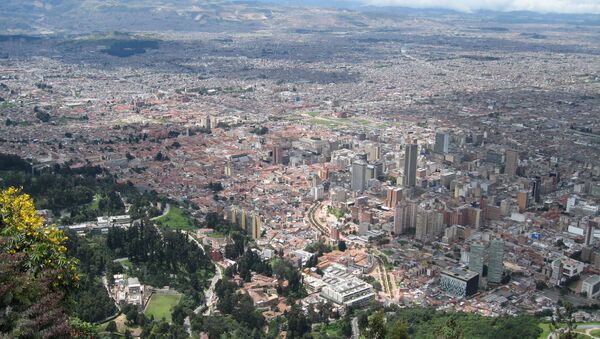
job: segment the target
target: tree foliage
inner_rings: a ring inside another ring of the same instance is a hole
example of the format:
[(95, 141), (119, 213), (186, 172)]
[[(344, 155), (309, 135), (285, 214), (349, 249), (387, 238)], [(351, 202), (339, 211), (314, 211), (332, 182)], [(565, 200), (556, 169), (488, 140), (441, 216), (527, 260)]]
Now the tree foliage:
[(32, 175), (31, 164), (15, 155), (0, 154), (0, 182), (7, 186), (22, 187), (24, 192), (32, 196), (35, 200), (37, 208), (52, 210), (56, 216), (66, 211), (71, 216), (62, 220), (64, 224), (76, 223), (95, 220), (97, 216), (121, 214), (125, 212), (123, 200), (132, 205), (128, 211), (132, 218), (152, 217), (161, 214), (154, 206), (157, 201), (162, 200), (154, 193), (140, 193), (133, 185), (117, 183), (116, 178), (100, 167), (94, 166), (86, 166), (74, 169), (64, 165), (56, 165), (52, 167), (38, 170)]
[(168, 285), (189, 296), (196, 302), (200, 302), (202, 298), (202, 292), (207, 286), (214, 272), (214, 267), (210, 259), (196, 243), (190, 240), (188, 234), (167, 229), (161, 232), (148, 221), (144, 221), (125, 229), (113, 227), (109, 229), (106, 242), (108, 248), (119, 257), (128, 257), (134, 265), (133, 275), (139, 277), (142, 283), (160, 287)]
[(53, 286), (69, 287), (76, 284), (79, 278), (76, 272), (77, 260), (65, 256), (67, 248), (63, 245), (67, 239), (62, 230), (52, 225), (45, 225), (42, 217), (38, 216), (34, 203), (30, 196), (26, 194), (22, 194), (20, 189), (12, 187), (0, 192), (0, 230), (3, 241), (2, 245), (2, 251), (11, 254), (24, 253), (23, 263), (34, 275), (48, 269), (57, 273), (52, 282)]
[(62, 306), (63, 295), (76, 285), (79, 279), (76, 273), (76, 260), (68, 258), (65, 254), (67, 248), (63, 245), (67, 237), (55, 226), (45, 226), (42, 218), (37, 215), (32, 199), (15, 187), (0, 191), (0, 314), (0, 337), (23, 338), (54, 338), (69, 337), (72, 330)]

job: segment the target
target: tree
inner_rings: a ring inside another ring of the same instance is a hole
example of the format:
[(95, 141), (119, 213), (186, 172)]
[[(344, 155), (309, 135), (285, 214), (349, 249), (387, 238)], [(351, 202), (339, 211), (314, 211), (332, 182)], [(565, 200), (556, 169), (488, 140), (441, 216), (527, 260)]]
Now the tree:
[(387, 334), (386, 338), (389, 339), (409, 339), (408, 329), (408, 325), (402, 320), (397, 320)]
[(387, 331), (385, 321), (386, 321), (384, 311), (378, 311), (369, 319), (366, 333), (365, 337), (368, 339), (382, 339), (386, 338)]
[(294, 304), (291, 308), (289, 313), (287, 314), (289, 337), (292, 338), (301, 338), (304, 334), (308, 332), (310, 328), (308, 321), (303, 311), (298, 305)]
[(368, 315), (366, 312), (361, 312), (358, 316), (358, 324), (360, 329), (362, 330), (366, 330), (369, 322)]
[(75, 261), (66, 257), (64, 244), (65, 237), (56, 227), (43, 225), (43, 219), (37, 215), (32, 199), (28, 195), (20, 194), (20, 190), (11, 187), (0, 192), (0, 311), (3, 315), (0, 319), (0, 337), (21, 338), (44, 338), (67, 337), (79, 332), (71, 327), (62, 306), (64, 294), (77, 283), (77, 279)]
[(173, 323), (180, 325), (183, 325), (186, 314), (184, 309), (183, 306), (179, 305), (175, 305), (172, 312), (172, 317)]
[(1, 246), (1, 250), (6, 253), (13, 254), (23, 253), (26, 267), (35, 275), (46, 269), (58, 272), (53, 280), (53, 286), (60, 286), (65, 287), (76, 285), (79, 279), (76, 270), (77, 260), (66, 256), (67, 248), (63, 245), (67, 239), (63, 232), (55, 226), (45, 226), (43, 218), (38, 215), (33, 201), (29, 195), (21, 194), (21, 190), (13, 187), (0, 191), (0, 234), (4, 240)]
[(51, 118), (51, 116), (49, 113), (39, 110), (40, 111), (36, 112), (35, 117), (42, 122), (49, 122)]
[(352, 328), (351, 319), (349, 314), (348, 311), (342, 320), (340, 320), (341, 324), (341, 328), (342, 334), (346, 336), (346, 337), (350, 337), (352, 334)]
[(438, 332), (439, 337), (443, 339), (461, 339), (463, 338), (463, 334), (454, 317), (449, 317), (441, 328)]
[(550, 328), (554, 331), (560, 328), (564, 323), (566, 326), (565, 332), (560, 335), (560, 339), (575, 339), (578, 335), (574, 332), (575, 326), (575, 321), (573, 317), (573, 313), (575, 312), (575, 307), (570, 302), (565, 302), (563, 311), (561, 307), (557, 307), (556, 312), (556, 320), (552, 319)]
[(341, 251), (345, 251), (347, 248), (346, 242), (342, 240), (341, 239), (338, 243), (338, 250)]
[(113, 333), (118, 331), (117, 326), (114, 320), (108, 323), (106, 327), (106, 331)]

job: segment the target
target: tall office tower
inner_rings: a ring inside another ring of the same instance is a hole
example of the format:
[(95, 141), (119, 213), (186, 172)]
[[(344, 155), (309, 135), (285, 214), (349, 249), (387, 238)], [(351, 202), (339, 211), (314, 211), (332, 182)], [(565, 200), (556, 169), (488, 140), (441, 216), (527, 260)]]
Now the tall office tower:
[(584, 242), (585, 246), (590, 246), (592, 243), (594, 230), (598, 223), (592, 220), (589, 220), (586, 225), (586, 226), (584, 230)]
[(532, 195), (536, 203), (540, 203), (541, 201), (541, 183), (542, 185), (541, 178), (538, 176), (537, 176), (533, 179), (532, 186)]
[(504, 255), (504, 242), (501, 240), (492, 240), (490, 246), (490, 250), (488, 270), (488, 281), (492, 283), (501, 283), (504, 269), (503, 263)]
[(517, 200), (519, 211), (519, 212), (523, 212), (524, 211), (528, 208), (529, 202), (529, 193), (526, 191), (522, 190), (517, 193)]
[(437, 132), (435, 137), (434, 152), (446, 154), (449, 150), (450, 136), (448, 133), (441, 132)]
[(253, 213), (252, 218), (252, 223), (251, 227), (250, 232), (249, 232), (252, 237), (252, 239), (258, 239), (260, 236), (260, 225), (261, 221), (260, 220), (260, 216), (255, 213)]
[(376, 170), (374, 166), (370, 164), (368, 164), (366, 170), (365, 176), (367, 177), (365, 179), (367, 183), (370, 179), (376, 179)]
[(471, 244), (470, 248), (469, 257), (469, 270), (475, 272), (479, 273), (480, 277), (482, 276), (483, 272), (484, 263), (485, 245), (482, 243), (476, 242)]
[(272, 160), (273, 164), (283, 164), (283, 148), (280, 146), (279, 145), (275, 145), (273, 148), (272, 153)]
[(402, 199), (403, 189), (398, 187), (388, 187), (387, 190), (387, 196), (385, 204), (387, 208), (393, 209)]
[(403, 184), (407, 187), (415, 187), (416, 185), (417, 154), (418, 150), (418, 145), (415, 143), (405, 145), (404, 176), (404, 180)]
[(363, 191), (366, 187), (366, 169), (367, 165), (364, 161), (360, 160), (355, 160), (352, 164), (352, 178), (351, 185), (352, 191), (359, 192)]
[(505, 155), (505, 174), (509, 175), (510, 176), (516, 176), (517, 172), (519, 156), (519, 153), (515, 150), (506, 150)]

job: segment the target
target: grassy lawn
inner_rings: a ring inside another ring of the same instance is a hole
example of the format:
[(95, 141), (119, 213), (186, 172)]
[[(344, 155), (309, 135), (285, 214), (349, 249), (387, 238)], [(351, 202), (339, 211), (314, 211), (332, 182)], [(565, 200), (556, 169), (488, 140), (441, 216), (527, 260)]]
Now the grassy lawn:
[[(547, 338), (551, 331), (550, 328), (550, 324), (548, 323), (541, 323), (537, 325), (543, 330), (543, 331), (538, 338), (539, 339), (547, 339)], [(576, 325), (599, 325), (600, 327), (600, 323), (596, 322), (591, 322), (587, 323), (583, 322), (585, 323), (576, 323)], [(593, 330), (591, 333), (592, 335), (600, 337), (600, 329), (596, 330)], [(591, 338), (591, 337), (583, 334), (579, 334), (578, 333), (577, 338), (584, 339)], [(579, 330), (575, 329), (576, 331), (580, 331), (582, 332), (585, 330)]]
[(5, 109), (14, 108), (17, 106), (14, 103), (6, 102), (7, 101), (0, 103), (0, 109)]
[(225, 235), (221, 233), (217, 232), (210, 232), (212, 233), (208, 233), (208, 237), (213, 238), (221, 238), (225, 237)]
[[(314, 115), (313, 112), (305, 113), (310, 117), (307, 121), (311, 124), (318, 125), (325, 127), (332, 128), (343, 126), (361, 126), (368, 127), (373, 126), (374, 122), (370, 120), (362, 118), (353, 117), (345, 119), (341, 119), (333, 117)], [(380, 127), (384, 125), (381, 124), (381, 123), (376, 125)]]
[(394, 251), (390, 249), (383, 249), (382, 252), (387, 255), (390, 256), (392, 256), (394, 253)]
[(165, 318), (167, 322), (171, 322), (171, 316), (172, 308), (177, 305), (182, 296), (178, 294), (174, 295), (158, 294), (154, 294), (151, 298), (147, 307), (144, 313), (147, 316), (153, 315), (155, 319), (160, 319)]
[(326, 325), (325, 324), (321, 324), (320, 328), (317, 330), (313, 331), (313, 336), (325, 335), (328, 337), (343, 337), (341, 326), (339, 322), (333, 322)]
[(90, 205), (90, 209), (97, 211), (99, 207), (99, 202), (101, 198), (102, 197), (98, 194), (95, 194), (93, 200)]
[(353, 121), (359, 124), (364, 126), (368, 126), (371, 125), (371, 121), (366, 119), (353, 119)]
[(120, 262), (121, 266), (122, 265), (125, 270), (129, 270), (132, 269), (132, 265), (130, 261), (128, 260), (130, 259), (126, 259), (121, 261)]
[(316, 125), (318, 125), (330, 128), (334, 128), (339, 126), (344, 125), (343, 123), (330, 120), (331, 119), (319, 118), (311, 118), (310, 120), (309, 118), (309, 123)]
[(166, 215), (155, 220), (162, 225), (169, 228), (174, 229), (190, 230), (194, 229), (194, 225), (188, 216), (184, 212), (184, 211), (177, 207), (171, 207), (169, 211)]
[(544, 331), (539, 335), (538, 339), (547, 339), (547, 338), (550, 333), (550, 324), (548, 323), (540, 323), (538, 326)]
[[(117, 327), (118, 334), (112, 334), (120, 338), (124, 338), (124, 334), (128, 329), (132, 335), (136, 336), (140, 336), (142, 331), (141, 327), (137, 326), (129, 327), (127, 325), (126, 314), (122, 314), (114, 319), (115, 323), (116, 323)], [(97, 325), (97, 330), (100, 332), (104, 332), (110, 321)]]
[(576, 291), (577, 286), (579, 282), (580, 281), (573, 281), (568, 284), (568, 288), (572, 290), (572, 291)]
[(591, 335), (596, 337), (600, 337), (600, 329), (596, 329), (598, 330), (592, 330), (590, 333)]
[(310, 112), (306, 112), (307, 115), (311, 117), (315, 117), (319, 116), (319, 114), (321, 113), (312, 111)]

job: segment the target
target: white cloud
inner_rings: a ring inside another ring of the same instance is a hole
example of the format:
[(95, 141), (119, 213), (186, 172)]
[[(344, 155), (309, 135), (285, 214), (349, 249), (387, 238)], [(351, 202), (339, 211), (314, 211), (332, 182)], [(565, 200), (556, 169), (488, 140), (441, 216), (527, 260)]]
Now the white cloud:
[(521, 10), (549, 13), (567, 13), (590, 14), (600, 14), (600, 0), (364, 0), (363, 2), (369, 5), (384, 6), (391, 5), (418, 8), (444, 8), (467, 12), (471, 12), (479, 10), (514, 11), (523, 11)]

